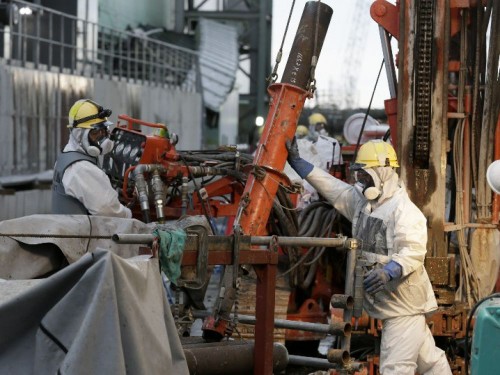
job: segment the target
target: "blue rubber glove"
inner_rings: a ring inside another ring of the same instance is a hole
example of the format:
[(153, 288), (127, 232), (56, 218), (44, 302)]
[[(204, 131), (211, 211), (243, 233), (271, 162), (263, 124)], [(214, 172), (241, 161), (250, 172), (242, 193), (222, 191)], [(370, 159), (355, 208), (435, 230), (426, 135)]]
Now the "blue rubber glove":
[(402, 274), (402, 269), (401, 265), (394, 261), (391, 261), (381, 269), (375, 269), (364, 279), (363, 284), (366, 292), (373, 295), (377, 293), (382, 290), (387, 283), (391, 280), (400, 278)]
[(313, 169), (314, 165), (301, 158), (299, 152), (295, 136), (292, 141), (288, 140), (286, 142), (286, 147), (288, 151), (288, 156), (287, 160), (290, 165), (301, 178), (305, 178)]

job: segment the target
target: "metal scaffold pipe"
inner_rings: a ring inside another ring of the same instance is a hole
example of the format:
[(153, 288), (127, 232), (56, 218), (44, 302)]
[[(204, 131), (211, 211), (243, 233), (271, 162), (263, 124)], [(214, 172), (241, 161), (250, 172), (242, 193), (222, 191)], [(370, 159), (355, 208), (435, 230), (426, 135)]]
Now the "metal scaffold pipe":
[[(272, 241), (277, 241), (277, 244), (283, 246), (324, 247), (352, 247), (354, 240), (350, 239), (346, 237), (330, 238), (304, 237), (292, 237), (270, 236), (252, 236), (248, 238), (251, 245), (270, 245)], [(117, 243), (124, 244), (150, 244), (154, 241), (155, 237), (153, 234), (138, 234), (116, 233), (112, 235), (112, 240)], [(219, 236), (208, 236), (209, 240), (211, 238), (215, 239)]]
[[(329, 324), (313, 323), (309, 322), (280, 319), (274, 319), (274, 328), (280, 328), (312, 332), (321, 333), (344, 337), (350, 335), (352, 331), (351, 323), (346, 322), (341, 322), (335, 321)], [(257, 323), (257, 318), (254, 316), (238, 314), (238, 321), (243, 324), (254, 325)], [(204, 318), (209, 314), (202, 312), (194, 312), (193, 315), (196, 318)]]

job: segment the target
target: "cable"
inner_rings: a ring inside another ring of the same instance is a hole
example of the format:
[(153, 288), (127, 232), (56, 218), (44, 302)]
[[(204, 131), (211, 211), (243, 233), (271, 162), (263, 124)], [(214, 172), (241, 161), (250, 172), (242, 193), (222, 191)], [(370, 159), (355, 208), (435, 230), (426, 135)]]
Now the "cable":
[(369, 114), (376, 89), (377, 88), (382, 69), (384, 65), (384, 60), (382, 60), (373, 90), (371, 96), (368, 107), (366, 111), (365, 116), (363, 120), (362, 126), (360, 131), (358, 137), (353, 158), (354, 162), (356, 160), (359, 146), (364, 129), (366, 122), (367, 118)]

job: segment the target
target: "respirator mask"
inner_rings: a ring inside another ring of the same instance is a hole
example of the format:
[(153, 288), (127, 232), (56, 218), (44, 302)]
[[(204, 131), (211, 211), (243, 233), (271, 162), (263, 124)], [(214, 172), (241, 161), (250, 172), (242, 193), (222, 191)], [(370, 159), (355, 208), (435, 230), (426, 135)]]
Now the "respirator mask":
[[(98, 129), (91, 129), (87, 130), (83, 136), (82, 145), (85, 151), (91, 156), (96, 157), (107, 154), (113, 150), (114, 145), (114, 141), (110, 139), (109, 134), (107, 127), (103, 127)], [(98, 133), (97, 137), (91, 137), (91, 132)]]
[[(380, 179), (374, 170), (371, 168), (369, 169), (361, 169), (354, 172), (354, 176), (357, 184), (362, 188), (362, 192), (366, 199), (371, 200), (375, 200), (381, 196), (383, 184), (380, 181)], [(374, 183), (376, 179), (378, 183)]]

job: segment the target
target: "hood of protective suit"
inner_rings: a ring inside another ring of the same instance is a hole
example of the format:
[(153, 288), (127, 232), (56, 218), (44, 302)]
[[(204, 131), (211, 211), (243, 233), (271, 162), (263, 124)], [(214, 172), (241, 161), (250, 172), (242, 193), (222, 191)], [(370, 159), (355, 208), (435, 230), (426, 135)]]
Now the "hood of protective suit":
[(75, 128), (70, 130), (70, 135), (69, 140), (63, 151), (65, 152), (72, 151), (76, 151), (84, 153), (87, 151), (83, 148), (82, 144), (82, 140), (84, 136), (88, 137), (88, 133), (91, 129)]
[(372, 208), (380, 205), (385, 201), (394, 195), (394, 194), (403, 184), (399, 181), (399, 177), (395, 170), (391, 167), (374, 167), (372, 168), (366, 168), (365, 170), (373, 179), (376, 188), (381, 191), (381, 193), (378, 199), (372, 203)]

